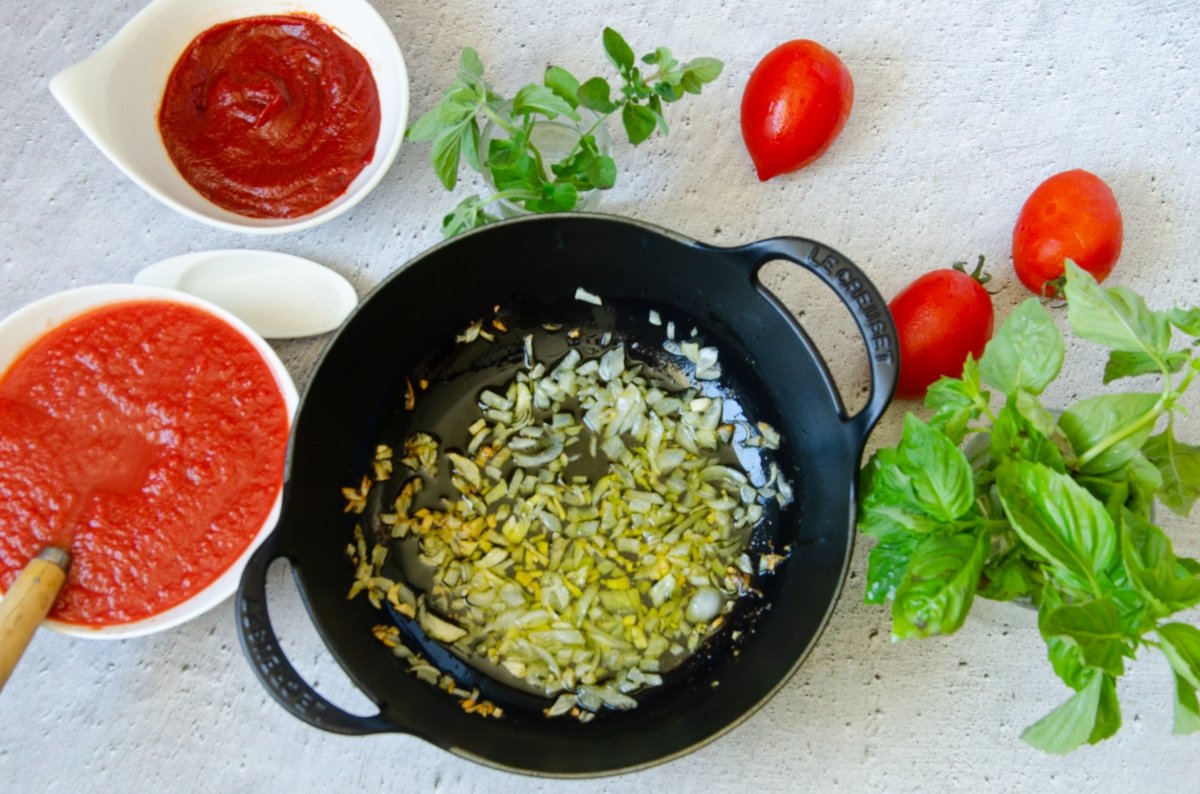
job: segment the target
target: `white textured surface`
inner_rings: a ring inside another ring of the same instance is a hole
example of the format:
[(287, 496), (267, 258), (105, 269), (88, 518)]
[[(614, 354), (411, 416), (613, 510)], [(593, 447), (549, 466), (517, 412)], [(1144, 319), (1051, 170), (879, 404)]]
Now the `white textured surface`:
[[(555, 61), (580, 74), (606, 70), (598, 34), (605, 23), (622, 31), (639, 53), (664, 43), (680, 56), (713, 55), (726, 61), (726, 73), (703, 96), (669, 109), (670, 140), (614, 147), (622, 174), (602, 207), (721, 245), (788, 233), (820, 239), (856, 260), (888, 296), (927, 269), (986, 253), (992, 263), (1001, 316), (1026, 295), (1011, 273), (1009, 239), (1018, 208), (1032, 188), (1049, 174), (1077, 166), (1095, 171), (1112, 185), (1125, 214), (1126, 248), (1111, 282), (1136, 286), (1156, 305), (1200, 298), (1200, 27), (1190, 2), (1105, 3), (968, 0), (901, 4), (879, 0), (825, 3), (676, 0), (655, 4), (506, 0), (483, 3), (374, 0), (400, 40), (412, 80), (414, 117), (435, 102), (463, 44), (477, 47), (498, 87), (510, 91)], [(860, 542), (844, 594), (820, 643), (795, 678), (758, 714), (719, 741), (674, 763), (617, 779), (570, 783), (538, 781), (480, 768), (408, 737), (342, 738), (308, 728), (271, 702), (240, 655), (229, 602), (192, 624), (150, 639), (90, 643), (41, 631), (0, 699), (0, 789), (8, 791), (352, 791), (870, 790), (1195, 791), (1200, 738), (1171, 736), (1171, 679), (1165, 661), (1147, 654), (1119, 686), (1126, 722), (1117, 738), (1062, 759), (1042, 756), (1019, 741), (1020, 730), (1067, 696), (1046, 665), (1041, 641), (1027, 613), (985, 603), (956, 637), (891, 645), (885, 611), (861, 603), (867, 543)], [(328, 263), (363, 291), (439, 239), (438, 220), (457, 200), (442, 192), (428, 164), (428, 145), (406, 145), (381, 187), (350, 214), (318, 229), (265, 241), (213, 230), (178, 217), (125, 181), (54, 105), (46, 86), (54, 72), (88, 55), (141, 6), (128, 1), (39, 3), (18, 0), (8, 6), (0, 46), (7, 58), (0, 113), (0, 315), (42, 295), (80, 284), (129, 280), (143, 265), (190, 250), (266, 246)], [(759, 184), (741, 144), (736, 107), (749, 70), (768, 49), (788, 38), (813, 38), (840, 53), (855, 78), (857, 98), (848, 127), (826, 156), (802, 172)], [(860, 344), (826, 292), (790, 268), (776, 267), (768, 278), (819, 339), (853, 402), (864, 372)], [(271, 576), (275, 624), (298, 667), (336, 702), (365, 709), (312, 631), (282, 565)], [(1062, 396), (1095, 387), (1099, 358), (1087, 350), (1071, 350)], [(277, 344), (301, 388), (324, 340)], [(1164, 515), (1181, 553), (1200, 554), (1197, 526)], [(895, 440), (903, 406), (894, 406), (874, 436), (877, 443)]]

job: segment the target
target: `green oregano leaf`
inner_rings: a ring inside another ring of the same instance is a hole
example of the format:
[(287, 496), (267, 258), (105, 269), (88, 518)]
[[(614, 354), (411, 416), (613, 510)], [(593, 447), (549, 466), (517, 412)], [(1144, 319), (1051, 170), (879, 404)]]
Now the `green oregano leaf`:
[(435, 172), (443, 185), (447, 190), (452, 190), (456, 185), (462, 137), (460, 129), (452, 127), (446, 130), (433, 142), (432, 158)]
[(471, 169), (477, 172), (482, 172), (482, 167), (479, 159), (480, 131), (478, 125), (473, 118), (462, 126), (460, 145), (460, 151), (463, 158)]
[(586, 172), (590, 182), (598, 189), (609, 189), (615, 185), (617, 173), (616, 164), (612, 157), (605, 155), (593, 158)]
[(709, 83), (717, 79), (723, 71), (723, 64), (719, 59), (708, 57), (703, 57), (689, 60), (684, 66), (684, 71), (701, 84)]
[(606, 27), (603, 31), (602, 38), (604, 49), (613, 65), (624, 75), (634, 68), (635, 57), (631, 48), (622, 36), (612, 28)]
[(473, 116), (476, 110), (474, 106), (466, 107), (447, 101), (443, 101), (422, 115), (404, 134), (407, 139), (417, 141), (428, 140), (441, 134), (449, 127), (457, 127)]
[(622, 109), (622, 121), (630, 142), (635, 145), (639, 144), (644, 141), (654, 132), (657, 122), (655, 115), (650, 109), (644, 106), (632, 104), (626, 104)]
[(477, 52), (472, 47), (466, 47), (461, 51), (460, 58), (460, 69), (465, 72), (476, 77), (482, 77), (484, 70), (483, 64)]
[(613, 112), (620, 106), (610, 99), (611, 87), (607, 81), (600, 77), (594, 77), (581, 84), (577, 92), (577, 96), (580, 104), (589, 109), (601, 114), (605, 114)]
[(556, 66), (550, 66), (546, 71), (543, 79), (544, 85), (565, 101), (573, 108), (577, 107), (579, 103), (578, 94), (580, 87), (579, 81), (571, 74), (563, 68)]
[(557, 183), (546, 183), (542, 185), (542, 198), (530, 201), (530, 209), (540, 212), (549, 212), (568, 211), (575, 208), (578, 198), (578, 190), (571, 182)]
[(578, 115), (571, 104), (552, 90), (543, 85), (529, 84), (519, 90), (513, 100), (512, 115), (523, 115), (537, 113), (544, 115), (548, 118), (553, 118), (559, 115), (563, 115), (576, 120)]

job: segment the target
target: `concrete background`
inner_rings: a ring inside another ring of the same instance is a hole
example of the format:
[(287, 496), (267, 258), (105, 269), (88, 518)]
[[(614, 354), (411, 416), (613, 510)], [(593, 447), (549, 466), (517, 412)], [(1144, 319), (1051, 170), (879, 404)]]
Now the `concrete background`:
[[(684, 58), (710, 54), (726, 61), (726, 73), (701, 96), (670, 108), (671, 135), (636, 148), (618, 141), (619, 182), (600, 207), (721, 245), (792, 233), (817, 238), (853, 258), (889, 297), (925, 270), (985, 254), (991, 263), (999, 317), (1026, 296), (1011, 270), (1010, 235), (1019, 208), (1032, 188), (1054, 172), (1082, 166), (1102, 176), (1114, 188), (1127, 222), (1124, 254), (1110, 282), (1135, 286), (1157, 307), (1200, 297), (1200, 88), (1200, 29), (1195, 2), (1108, 3), (969, 0), (900, 4), (878, 0), (837, 3), (697, 0), (656, 3), (497, 0), (487, 3), (374, 0), (402, 44), (412, 81), (412, 118), (430, 107), (450, 79), (460, 46), (477, 47), (497, 88), (510, 92), (556, 62), (580, 74), (608, 72), (598, 38), (605, 23), (622, 31), (639, 53), (664, 44)], [(630, 776), (584, 782), (539, 781), (481, 768), (406, 736), (343, 738), (308, 728), (271, 702), (240, 655), (229, 602), (184, 627), (153, 637), (112, 643), (83, 641), (41, 631), (0, 700), (0, 789), (8, 791), (572, 791), (1119, 791), (1195, 791), (1200, 738), (1171, 736), (1172, 681), (1164, 659), (1145, 653), (1120, 684), (1125, 725), (1115, 739), (1063, 758), (1041, 756), (1019, 740), (1020, 731), (1068, 695), (1049, 667), (1029, 612), (983, 603), (957, 636), (891, 644), (887, 611), (861, 603), (868, 542), (859, 542), (844, 593), (820, 642), (797, 676), (762, 710), (721, 740), (681, 760)], [(382, 185), (347, 216), (308, 232), (267, 239), (226, 233), (180, 218), (129, 183), (71, 123), (46, 90), (51, 75), (95, 50), (142, 6), (134, 0), (15, 2), (8, 5), (0, 41), (7, 72), (0, 84), (0, 316), (42, 295), (81, 284), (128, 280), (146, 264), (190, 250), (261, 246), (313, 258), (346, 275), (361, 293), (439, 239), (439, 218), (459, 200), (441, 190), (428, 163), (429, 145), (406, 145)], [(767, 50), (790, 38), (814, 38), (840, 54), (855, 77), (857, 102), (845, 131), (825, 157), (799, 173), (759, 184), (740, 139), (737, 107), (749, 71)], [(792, 268), (773, 267), (764, 277), (819, 339), (851, 403), (859, 399), (865, 366), (860, 343), (829, 294)], [(368, 712), (314, 634), (282, 564), (270, 577), (274, 622), (297, 666), (338, 704)], [(1098, 388), (1099, 356), (1073, 346), (1057, 393), (1064, 399)], [(301, 388), (326, 339), (276, 344)], [(1196, 523), (1162, 515), (1180, 553), (1200, 554)], [(875, 444), (895, 441), (906, 404), (896, 404), (873, 436)], [(1185, 432), (1200, 440), (1195, 412)], [(459, 192), (477, 189), (472, 175)]]

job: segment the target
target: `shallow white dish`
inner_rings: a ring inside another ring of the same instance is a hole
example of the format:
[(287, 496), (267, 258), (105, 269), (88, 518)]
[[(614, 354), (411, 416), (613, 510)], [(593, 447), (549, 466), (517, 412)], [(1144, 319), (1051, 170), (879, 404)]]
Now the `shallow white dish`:
[(267, 339), (299, 338), (325, 333), (338, 327), (357, 305), (358, 297), (352, 285), (333, 270), (305, 258), (266, 250), (230, 249), (188, 253), (152, 264), (134, 276), (134, 283), (176, 289), (207, 300), (230, 311)]
[[(271, 347), (241, 320), (214, 304), (184, 293), (157, 287), (129, 284), (105, 284), (77, 288), (48, 296), (27, 305), (0, 321), (0, 373), (5, 372), (17, 357), (41, 336), (70, 319), (98, 307), (133, 300), (161, 300), (198, 307), (223, 320), (244, 336), (256, 349), (273, 374), (284, 400), (290, 425), (293, 420), (298, 402), (297, 390), (286, 368)], [(243, 569), (252, 553), (272, 531), (280, 513), (282, 497), (279, 493), (266, 520), (251, 542), (233, 564), (206, 587), (179, 604), (155, 615), (131, 622), (100, 627), (46, 620), (43, 625), (65, 634), (94, 639), (121, 639), (148, 634), (171, 628), (202, 614), (235, 593)]]
[[(50, 91), (81, 129), (114, 164), (148, 193), (188, 217), (226, 230), (264, 234), (303, 230), (337, 217), (362, 200), (382, 178), (395, 159), (406, 125), (409, 100), (408, 78), (402, 54), (389, 26), (367, 0), (153, 0), (92, 56), (58, 73), (50, 82)], [(243, 216), (212, 204), (183, 179), (169, 157), (160, 137), (157, 116), (166, 82), (178, 58), (197, 35), (222, 22), (251, 16), (307, 12), (321, 18), (363, 54), (372, 70), (380, 97), (381, 124), (374, 157), (341, 197), (311, 214), (291, 219), (262, 219)]]

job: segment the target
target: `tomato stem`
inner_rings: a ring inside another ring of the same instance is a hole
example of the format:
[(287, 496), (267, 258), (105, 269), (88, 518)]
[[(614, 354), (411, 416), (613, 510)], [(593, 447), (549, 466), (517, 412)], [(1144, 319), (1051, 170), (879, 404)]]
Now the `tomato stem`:
[[(982, 286), (985, 285), (991, 281), (991, 274), (984, 272), (985, 259), (985, 255), (979, 255), (978, 262), (975, 268), (972, 272), (968, 273), (966, 269), (967, 265), (965, 261), (956, 262), (952, 265), (953, 269), (968, 275)], [(992, 296), (997, 292), (990, 291), (986, 291)]]

